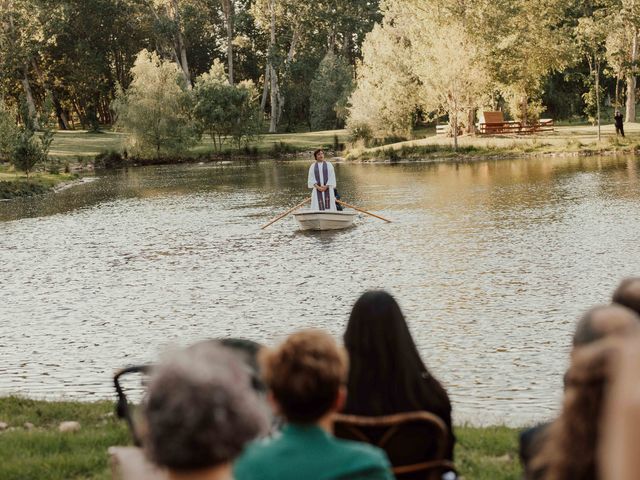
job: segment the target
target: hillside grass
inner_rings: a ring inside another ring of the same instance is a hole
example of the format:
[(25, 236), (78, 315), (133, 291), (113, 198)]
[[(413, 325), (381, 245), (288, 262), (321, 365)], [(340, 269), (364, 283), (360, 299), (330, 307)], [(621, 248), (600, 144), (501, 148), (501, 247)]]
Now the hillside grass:
[[(19, 397), (2, 397), (0, 401), (0, 421), (9, 424), (8, 430), (0, 432), (0, 479), (8, 480), (106, 480), (111, 478), (107, 450), (109, 446), (130, 444), (130, 436), (125, 423), (114, 416), (114, 403), (107, 401), (88, 403), (65, 401), (52, 402), (27, 399)], [(521, 471), (517, 456), (517, 429), (502, 427), (491, 427), (483, 428), (462, 426), (455, 429), (457, 439), (456, 464), (461, 474), (468, 480), (515, 480), (520, 478)], [(82, 430), (72, 433), (59, 433), (58, 424), (64, 421), (79, 421)], [(24, 427), (27, 422), (35, 425), (31, 430)]]

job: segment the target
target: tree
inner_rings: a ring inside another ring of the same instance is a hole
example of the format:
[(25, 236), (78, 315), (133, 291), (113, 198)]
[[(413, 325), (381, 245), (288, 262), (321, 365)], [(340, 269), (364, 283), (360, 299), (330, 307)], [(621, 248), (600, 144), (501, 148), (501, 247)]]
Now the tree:
[(30, 117), (35, 119), (37, 115), (36, 105), (30, 72), (33, 56), (40, 46), (40, 41), (42, 37), (42, 29), (37, 17), (38, 8), (33, 0), (0, 0), (0, 57), (4, 63), (2, 70), (8, 72), (14, 79), (19, 79), (24, 91), (24, 97), (27, 104)]
[(621, 79), (625, 78), (626, 88), (626, 122), (635, 122), (636, 111), (635, 107), (636, 101), (635, 91), (636, 87), (636, 77), (638, 70), (638, 37), (640, 25), (640, 3), (636, 0), (610, 0), (606, 5), (609, 26), (606, 39), (606, 61), (612, 69), (616, 80), (615, 102), (617, 107), (621, 105), (619, 85)]
[[(419, 78), (422, 85), (422, 104), (425, 111), (444, 111), (448, 116), (454, 143), (454, 149), (458, 149), (458, 137), (461, 120), (466, 113), (480, 106), (483, 99), (490, 89), (490, 77), (483, 53), (461, 23), (448, 19), (445, 23), (431, 22), (431, 29), (420, 32), (421, 40), (418, 45), (431, 45), (429, 49), (416, 48), (411, 51), (414, 67), (414, 74)], [(446, 41), (439, 40), (446, 37)]]
[(228, 139), (232, 139), (238, 148), (259, 131), (261, 121), (257, 103), (257, 90), (251, 81), (244, 81), (234, 85), (229, 84), (222, 64), (216, 59), (209, 73), (204, 74), (197, 79), (194, 91), (195, 100), (194, 115), (201, 131), (207, 132), (211, 137), (216, 151), (221, 151), (224, 142)]
[(598, 137), (599, 142), (601, 138), (600, 111), (600, 97), (601, 91), (600, 84), (600, 80), (602, 65), (605, 60), (605, 45), (607, 34), (607, 24), (604, 10), (596, 10), (589, 16), (581, 17), (575, 29), (575, 36), (579, 50), (588, 63), (590, 72), (593, 80), (590, 91), (584, 99), (591, 100), (591, 104), (595, 102)]
[(349, 100), (350, 105), (347, 126), (354, 138), (361, 138), (366, 141), (369, 137), (380, 138), (392, 136), (408, 137), (412, 129), (414, 115), (420, 103), (420, 85), (418, 79), (413, 75), (410, 55), (406, 55), (411, 43), (408, 24), (411, 19), (404, 13), (395, 10), (387, 3), (387, 8), (382, 24), (376, 25), (366, 37), (362, 47), (363, 59), (356, 66), (357, 76), (355, 89)]
[(164, 153), (178, 153), (193, 145), (195, 141), (195, 130), (190, 114), (190, 98), (184, 76), (179, 66), (174, 63), (161, 60), (157, 54), (143, 50), (139, 54), (132, 69), (133, 80), (126, 92), (121, 90), (117, 94), (114, 108), (118, 116), (117, 125), (129, 134), (128, 145), (135, 152), (143, 155), (152, 154), (158, 157)]
[(23, 125), (19, 130), (14, 142), (12, 154), (12, 163), (16, 169), (25, 172), (28, 178), (30, 174), (38, 165), (47, 161), (50, 147), (53, 140), (53, 131), (45, 126), (44, 133), (38, 137), (35, 133), (35, 128), (36, 123), (34, 118), (30, 117), (29, 107), (26, 101), (23, 101), (21, 115), (24, 121)]
[(325, 129), (340, 128), (346, 116), (347, 101), (353, 90), (353, 68), (342, 58), (329, 51), (320, 64), (314, 78), (311, 83), (310, 114), (310, 120), (311, 128), (315, 130)]

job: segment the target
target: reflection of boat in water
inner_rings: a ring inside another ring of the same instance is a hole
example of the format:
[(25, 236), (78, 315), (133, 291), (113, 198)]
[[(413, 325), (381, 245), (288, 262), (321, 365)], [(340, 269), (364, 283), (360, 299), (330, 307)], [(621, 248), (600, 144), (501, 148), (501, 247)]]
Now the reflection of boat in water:
[(308, 210), (302, 210), (293, 214), (300, 226), (304, 230), (334, 230), (347, 228), (353, 225), (357, 213), (354, 211), (330, 211)]

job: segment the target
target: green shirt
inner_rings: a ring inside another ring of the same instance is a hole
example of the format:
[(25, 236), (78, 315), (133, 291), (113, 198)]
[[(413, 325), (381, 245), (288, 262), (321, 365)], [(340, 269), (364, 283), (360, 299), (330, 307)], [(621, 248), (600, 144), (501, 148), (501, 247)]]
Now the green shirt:
[(253, 442), (234, 464), (234, 480), (390, 480), (394, 479), (389, 462), (384, 452), (380, 449), (364, 443), (349, 441), (338, 439), (317, 426), (306, 426), (290, 424), (284, 427), (280, 435), (275, 438)]

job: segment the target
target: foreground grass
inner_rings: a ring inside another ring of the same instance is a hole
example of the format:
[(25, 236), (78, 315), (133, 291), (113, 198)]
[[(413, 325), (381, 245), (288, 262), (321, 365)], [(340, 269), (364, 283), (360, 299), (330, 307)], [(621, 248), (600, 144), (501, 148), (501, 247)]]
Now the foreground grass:
[[(107, 456), (108, 446), (130, 444), (130, 436), (124, 423), (113, 417), (114, 406), (112, 402), (105, 401), (92, 403), (35, 401), (16, 397), (0, 398), (0, 422), (8, 423), (10, 428), (0, 434), (0, 478), (4, 480), (107, 480), (111, 477)], [(477, 428), (471, 427), (457, 427), (456, 432), (457, 438), (456, 463), (462, 475), (469, 480), (517, 480), (521, 471), (517, 459), (517, 430), (504, 427)], [(82, 427), (78, 433), (61, 433), (56, 429), (61, 421), (77, 420)], [(34, 428), (29, 430), (24, 427), (25, 422), (33, 423)]]

